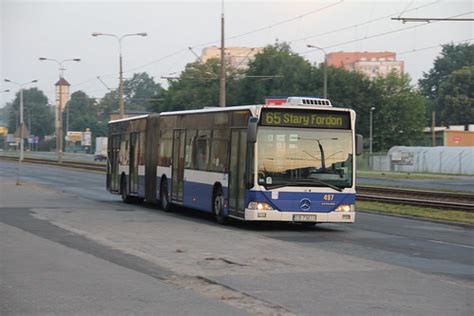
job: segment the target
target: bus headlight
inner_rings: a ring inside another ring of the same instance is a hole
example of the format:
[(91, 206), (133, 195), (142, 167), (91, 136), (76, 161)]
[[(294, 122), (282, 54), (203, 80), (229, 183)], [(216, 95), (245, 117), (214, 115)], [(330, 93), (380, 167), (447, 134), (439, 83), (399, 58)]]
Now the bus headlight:
[(354, 212), (355, 210), (355, 206), (352, 204), (340, 204), (335, 210), (335, 212)]
[(273, 209), (270, 204), (269, 204), (265, 202), (250, 202), (248, 205), (248, 209), (262, 211), (268, 211), (273, 210)]

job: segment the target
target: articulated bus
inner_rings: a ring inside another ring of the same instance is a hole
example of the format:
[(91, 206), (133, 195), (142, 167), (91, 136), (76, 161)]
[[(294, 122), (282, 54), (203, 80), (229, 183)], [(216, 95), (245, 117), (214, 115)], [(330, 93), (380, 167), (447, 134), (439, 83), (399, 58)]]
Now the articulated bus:
[(107, 177), (107, 188), (111, 193), (120, 194), (124, 202), (145, 201), (159, 204), (166, 212), (177, 205), (212, 213), (219, 223), (224, 223), (230, 218), (248, 221), (280, 221), (310, 224), (329, 222), (353, 223), (355, 219), (355, 155), (362, 151), (362, 137), (355, 134), (355, 113), (352, 109), (334, 108), (328, 99), (300, 97), (290, 97), (284, 105), (256, 105), (157, 113), (112, 121), (109, 123)]

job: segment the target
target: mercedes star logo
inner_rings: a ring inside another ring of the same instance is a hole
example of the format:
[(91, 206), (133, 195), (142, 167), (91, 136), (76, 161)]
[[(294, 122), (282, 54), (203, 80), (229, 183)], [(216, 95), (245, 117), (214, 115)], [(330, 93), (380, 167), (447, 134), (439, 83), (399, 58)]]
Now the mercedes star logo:
[(300, 201), (300, 209), (304, 211), (309, 211), (311, 207), (311, 201), (307, 198), (305, 198)]

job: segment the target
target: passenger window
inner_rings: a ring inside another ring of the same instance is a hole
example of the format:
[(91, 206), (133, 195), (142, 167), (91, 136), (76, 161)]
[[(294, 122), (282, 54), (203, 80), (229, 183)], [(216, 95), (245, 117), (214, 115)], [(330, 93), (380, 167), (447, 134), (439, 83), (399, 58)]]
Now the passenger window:
[(217, 140), (213, 140), (212, 144), (211, 153), (211, 170), (214, 171), (224, 172), (227, 171), (228, 149), (228, 143), (227, 141)]
[(186, 133), (186, 139), (185, 160), (185, 168), (187, 169), (191, 169), (195, 168), (195, 163), (196, 139), (196, 130), (187, 130)]

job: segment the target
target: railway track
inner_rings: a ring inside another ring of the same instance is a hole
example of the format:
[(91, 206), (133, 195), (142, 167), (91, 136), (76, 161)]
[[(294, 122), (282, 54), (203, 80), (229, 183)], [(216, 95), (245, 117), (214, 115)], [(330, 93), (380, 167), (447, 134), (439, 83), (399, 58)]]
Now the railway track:
[(357, 199), (361, 201), (371, 201), (389, 203), (411, 205), (438, 208), (442, 209), (459, 210), (471, 212), (474, 212), (474, 194), (441, 192), (437, 191), (427, 191), (408, 189), (385, 188), (366, 186), (357, 186)]
[[(398, 204), (412, 205), (437, 208), (441, 209), (458, 210), (474, 212), (474, 194), (456, 193), (451, 193), (435, 191), (427, 191), (407, 189), (387, 188), (368, 186), (357, 186), (357, 200), (362, 201), (369, 201)], [(69, 161), (64, 161), (60, 163), (49, 159), (25, 158), (23, 162), (50, 165), (87, 170), (106, 172), (106, 168), (105, 164), (89, 162)], [(9, 157), (1, 156), (2, 159), (15, 160), (19, 159), (16, 157)]]
[[(106, 165), (102, 163), (89, 162), (79, 161), (71, 161), (65, 160), (61, 163), (50, 159), (32, 158), (24, 158), (23, 162), (28, 163), (42, 164), (49, 165), (53, 165), (63, 167), (73, 168), (85, 170), (97, 171), (101, 171), (106, 172)], [(0, 156), (1, 159), (11, 160), (14, 161), (18, 161), (18, 157), (14, 157)]]

